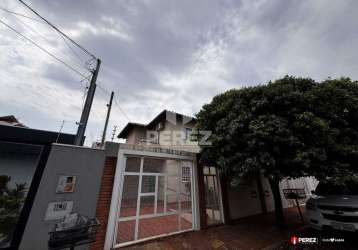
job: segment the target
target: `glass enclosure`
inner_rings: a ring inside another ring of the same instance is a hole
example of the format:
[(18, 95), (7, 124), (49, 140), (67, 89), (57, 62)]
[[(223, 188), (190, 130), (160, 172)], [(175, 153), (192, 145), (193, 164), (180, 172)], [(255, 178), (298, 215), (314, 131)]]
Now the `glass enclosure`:
[(193, 165), (192, 161), (162, 158), (157, 158), (134, 156), (127, 156), (124, 170), (121, 174), (121, 194), (116, 222), (115, 246), (119, 246), (129, 242), (132, 242), (148, 238), (189, 230), (193, 228), (193, 220), (192, 169)]

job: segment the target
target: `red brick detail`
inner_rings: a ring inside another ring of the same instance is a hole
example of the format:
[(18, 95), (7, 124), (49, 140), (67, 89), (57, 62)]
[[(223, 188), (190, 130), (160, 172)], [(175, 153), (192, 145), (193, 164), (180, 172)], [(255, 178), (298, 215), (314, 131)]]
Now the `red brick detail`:
[(200, 228), (203, 229), (207, 227), (207, 217), (206, 210), (205, 191), (204, 177), (203, 170), (203, 166), (198, 160), (197, 165), (197, 173), (198, 189), (199, 203), (200, 223)]
[(97, 204), (96, 213), (96, 217), (99, 221), (101, 225), (97, 233), (95, 242), (91, 244), (90, 249), (93, 250), (103, 250), (104, 246), (105, 239), (108, 219), (111, 201), (113, 185), (117, 159), (116, 157), (107, 157), (105, 161), (102, 177), (101, 185), (98, 199)]
[(224, 220), (225, 224), (232, 224), (232, 221), (230, 217), (229, 203), (228, 196), (228, 188), (229, 182), (227, 177), (225, 176), (220, 176), (221, 192), (222, 198), (223, 210)]

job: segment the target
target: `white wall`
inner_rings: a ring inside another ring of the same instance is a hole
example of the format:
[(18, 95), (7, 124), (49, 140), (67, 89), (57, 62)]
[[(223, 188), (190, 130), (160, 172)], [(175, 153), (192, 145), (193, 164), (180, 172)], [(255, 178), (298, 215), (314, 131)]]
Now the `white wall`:
[(230, 213), (230, 218), (235, 219), (261, 213), (261, 207), (256, 184), (257, 183), (253, 182), (249, 185), (244, 185), (234, 189), (228, 184), (227, 188), (229, 209)]
[[(20, 250), (48, 250), (49, 231), (53, 230), (54, 224), (60, 220), (45, 220), (46, 211), (49, 203), (56, 201), (73, 201), (73, 207), (72, 211), (91, 218), (95, 217), (97, 202), (103, 170), (105, 154), (103, 150), (83, 147), (57, 144), (53, 144), (49, 157), (47, 161), (35, 199), (25, 229), (20, 246)], [(55, 193), (60, 175), (71, 175), (76, 176), (75, 188), (73, 193)], [(76, 247), (76, 249), (88, 249), (88, 246)]]
[[(258, 194), (257, 185), (255, 180), (251, 184), (234, 189), (228, 185), (228, 199), (230, 215), (230, 219), (236, 219), (244, 217), (261, 213), (261, 206)], [(294, 201), (285, 199), (283, 194), (282, 189), (289, 188), (304, 188), (307, 196), (307, 198), (311, 195), (311, 191), (317, 186), (318, 182), (315, 178), (311, 177), (304, 177), (302, 178), (294, 179), (290, 180), (288, 179), (284, 180), (280, 183), (280, 187), (283, 206), (285, 208), (290, 207), (295, 205)], [(274, 202), (273, 197), (269, 183), (267, 179), (262, 177), (263, 191), (265, 195), (266, 205), (268, 211), (274, 211)], [(301, 203), (305, 202), (303, 200)]]

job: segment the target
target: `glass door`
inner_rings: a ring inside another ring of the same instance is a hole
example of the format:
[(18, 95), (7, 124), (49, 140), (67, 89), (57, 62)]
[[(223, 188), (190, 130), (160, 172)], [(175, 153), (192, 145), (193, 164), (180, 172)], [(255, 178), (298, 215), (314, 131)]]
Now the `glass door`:
[(208, 167), (204, 166), (203, 170), (204, 176), (205, 191), (206, 211), (207, 225), (212, 225), (221, 224), (223, 221), (221, 201), (220, 191), (217, 173), (215, 167)]
[(146, 239), (150, 239), (156, 237), (193, 229), (193, 211), (192, 176), (192, 161), (158, 158), (131, 156), (127, 156), (126, 160), (124, 172), (121, 173), (121, 191), (120, 204), (118, 210), (114, 246), (118, 247)]

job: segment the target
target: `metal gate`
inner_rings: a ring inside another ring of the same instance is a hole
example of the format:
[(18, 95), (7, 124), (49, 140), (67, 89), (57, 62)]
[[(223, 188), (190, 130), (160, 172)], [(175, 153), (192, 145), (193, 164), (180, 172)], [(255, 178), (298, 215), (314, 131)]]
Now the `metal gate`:
[(115, 227), (113, 241), (113, 246), (118, 247), (149, 239), (193, 229), (193, 211), (194, 207), (192, 187), (193, 173), (193, 162), (189, 160), (149, 157), (147, 156), (125, 155), (124, 167), (120, 173), (120, 195), (115, 220)]
[(207, 225), (214, 225), (218, 224), (223, 223), (223, 216), (221, 200), (221, 192), (219, 184), (217, 172), (215, 167), (204, 166), (203, 169), (204, 178), (205, 192), (205, 197), (206, 205), (205, 203)]

